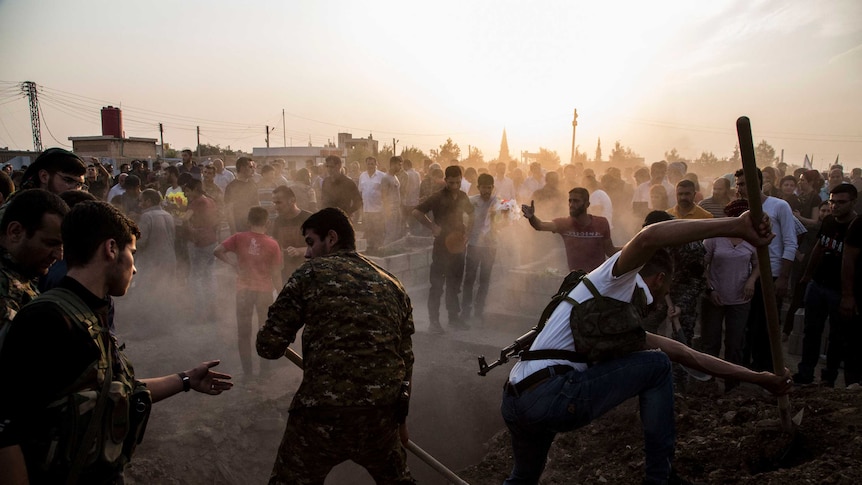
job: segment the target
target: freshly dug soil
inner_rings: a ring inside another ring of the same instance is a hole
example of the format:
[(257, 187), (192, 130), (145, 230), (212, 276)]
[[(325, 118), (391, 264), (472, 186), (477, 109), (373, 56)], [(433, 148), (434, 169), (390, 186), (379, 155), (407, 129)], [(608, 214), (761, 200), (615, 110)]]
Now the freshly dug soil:
[[(739, 483), (762, 484), (795, 484), (799, 483), (862, 484), (862, 390), (829, 389), (814, 386), (796, 389), (790, 397), (793, 415), (804, 409), (801, 426), (789, 434), (780, 430), (776, 400), (754, 387), (743, 386), (727, 394), (719, 395), (716, 386), (704, 384), (690, 394), (676, 396), (677, 451), (674, 465), (681, 476), (696, 483), (715, 484)], [(636, 399), (632, 399), (584, 428), (558, 436), (551, 450), (541, 484), (640, 483), (643, 477), (643, 440)], [(501, 431), (490, 441), (488, 453), (480, 463), (459, 473), (473, 485), (500, 484), (512, 466), (511, 448), (507, 431)]]

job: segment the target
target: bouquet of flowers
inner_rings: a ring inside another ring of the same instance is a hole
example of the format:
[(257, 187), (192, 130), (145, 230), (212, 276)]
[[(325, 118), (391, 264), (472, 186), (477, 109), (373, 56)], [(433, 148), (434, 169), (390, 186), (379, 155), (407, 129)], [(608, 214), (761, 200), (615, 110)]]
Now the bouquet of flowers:
[(165, 199), (166, 200), (167, 210), (172, 213), (177, 213), (185, 209), (188, 204), (188, 200), (184, 193), (180, 192), (167, 195)]
[(521, 209), (516, 199), (503, 200), (498, 200), (497, 204), (491, 209), (494, 211), (505, 217), (510, 221), (518, 221), (521, 217)]

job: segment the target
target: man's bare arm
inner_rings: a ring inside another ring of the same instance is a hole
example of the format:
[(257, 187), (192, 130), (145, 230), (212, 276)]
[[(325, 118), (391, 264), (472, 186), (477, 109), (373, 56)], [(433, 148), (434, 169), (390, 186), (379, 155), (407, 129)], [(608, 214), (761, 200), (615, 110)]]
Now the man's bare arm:
[(28, 475), (24, 458), (22, 451), (19, 445), (14, 445), (0, 448), (0, 470), (3, 470), (0, 474), (0, 485), (25, 485), (29, 483)]
[(768, 245), (774, 236), (767, 216), (755, 227), (750, 218), (750, 213), (746, 213), (736, 218), (728, 217), (712, 219), (690, 220), (671, 220), (650, 225), (643, 229), (622, 248), (620, 256), (613, 269), (613, 275), (619, 276), (642, 266), (651, 258), (657, 249), (668, 246), (675, 246), (698, 240), (715, 237), (741, 237), (756, 247)]
[(680, 342), (658, 335), (647, 333), (646, 342), (648, 348), (656, 348), (667, 354), (671, 361), (681, 364), (687, 367), (701, 371), (720, 378), (727, 378), (756, 384), (777, 395), (787, 394), (792, 387), (792, 381), (789, 370), (785, 368), (782, 376), (767, 372), (755, 372), (746, 368), (694, 350)]
[(546, 231), (553, 232), (556, 226), (551, 222), (545, 222), (540, 220), (535, 214), (535, 210), (534, 201), (531, 200), (530, 206), (524, 205), (521, 206), (523, 215), (534, 229), (538, 231)]

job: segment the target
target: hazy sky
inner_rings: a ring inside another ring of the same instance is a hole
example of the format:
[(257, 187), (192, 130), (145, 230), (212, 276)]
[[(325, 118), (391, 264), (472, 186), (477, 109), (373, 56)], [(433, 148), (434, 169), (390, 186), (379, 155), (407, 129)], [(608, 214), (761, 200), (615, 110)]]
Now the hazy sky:
[[(862, 3), (858, 1), (504, 1), (439, 0), (432, 2), (390, 1), (184, 1), (0, 0), (0, 146), (32, 149), (28, 105), (17, 84), (28, 79), (40, 85), (43, 146), (69, 145), (68, 136), (100, 135), (99, 107), (110, 104), (123, 106), (125, 135), (158, 138), (158, 122), (165, 124), (165, 141), (178, 148), (195, 146), (195, 126), (201, 125), (201, 142), (245, 149), (264, 145), (265, 124), (274, 127), (270, 144), (281, 146), (286, 132), (289, 145), (322, 144), (342, 131), (428, 150), (451, 138), (466, 152), (468, 144), (481, 149), (487, 159), (496, 158), (504, 127), (512, 154), (544, 147), (558, 152), (565, 163), (570, 156), (572, 109), (579, 110), (577, 145), (592, 158), (600, 136), (605, 159), (617, 139), (652, 162), (674, 147), (686, 158), (696, 158), (703, 150), (729, 157), (736, 142), (735, 119), (742, 114), (751, 117), (755, 142), (765, 139), (791, 163), (800, 164), (805, 153), (814, 154), (818, 169), (839, 155), (846, 166), (862, 166)], [(286, 131), (282, 131), (282, 108), (286, 113)]]

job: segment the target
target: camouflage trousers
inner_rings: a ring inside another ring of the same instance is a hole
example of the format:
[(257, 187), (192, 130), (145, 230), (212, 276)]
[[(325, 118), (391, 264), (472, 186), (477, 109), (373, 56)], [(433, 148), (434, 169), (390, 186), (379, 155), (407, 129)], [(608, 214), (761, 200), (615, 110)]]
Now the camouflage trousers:
[(327, 475), (333, 467), (347, 460), (351, 460), (364, 467), (378, 484), (414, 484), (407, 465), (406, 454), (400, 442), (397, 423), (392, 408), (371, 408), (359, 411), (351, 409), (346, 410), (307, 408), (291, 411), (272, 473), (268, 484), (322, 485)]

